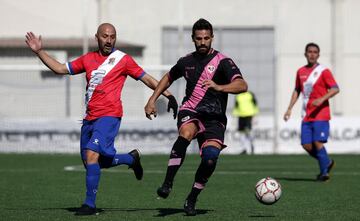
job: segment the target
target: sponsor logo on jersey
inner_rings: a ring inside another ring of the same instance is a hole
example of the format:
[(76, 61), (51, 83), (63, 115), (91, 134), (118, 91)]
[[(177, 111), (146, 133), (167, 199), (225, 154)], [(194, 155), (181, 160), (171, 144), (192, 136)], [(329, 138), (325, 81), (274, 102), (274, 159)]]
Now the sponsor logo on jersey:
[(184, 122), (190, 119), (190, 116), (186, 116), (182, 118), (181, 121)]
[(98, 145), (99, 145), (99, 140), (97, 139), (95, 139), (93, 143), (93, 144)]

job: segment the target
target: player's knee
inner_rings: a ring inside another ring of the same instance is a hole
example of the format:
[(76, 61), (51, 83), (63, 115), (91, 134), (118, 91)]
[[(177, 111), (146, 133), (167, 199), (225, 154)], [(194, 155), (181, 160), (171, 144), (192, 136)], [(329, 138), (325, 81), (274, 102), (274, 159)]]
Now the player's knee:
[(310, 151), (311, 151), (313, 147), (312, 148), (312, 144), (304, 144), (302, 145), (305, 150), (309, 152)]
[(211, 166), (215, 164), (216, 164), (218, 157), (220, 153), (220, 149), (216, 147), (212, 146), (207, 146), (202, 149), (202, 161), (208, 165)]
[(188, 140), (189, 141), (191, 141), (195, 135), (192, 131), (184, 130), (180, 132), (180, 136)]
[(196, 135), (199, 129), (198, 129), (197, 125), (196, 125), (193, 123), (187, 123), (189, 124), (185, 124), (181, 129), (180, 128), (179, 135), (182, 137), (188, 140), (189, 141), (191, 141)]
[(86, 163), (89, 164), (97, 163), (98, 161), (99, 155), (100, 154), (96, 152), (89, 149), (87, 150), (86, 151)]

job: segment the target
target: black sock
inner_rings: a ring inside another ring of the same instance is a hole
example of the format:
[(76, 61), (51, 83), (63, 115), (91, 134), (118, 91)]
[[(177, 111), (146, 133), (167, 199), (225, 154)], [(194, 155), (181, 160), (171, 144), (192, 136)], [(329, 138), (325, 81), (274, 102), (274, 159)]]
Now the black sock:
[(171, 186), (172, 186), (173, 181), (176, 174), (178, 170), (182, 164), (185, 158), (187, 148), (190, 143), (190, 141), (189, 141), (183, 137), (179, 136), (175, 143), (174, 143), (173, 147), (171, 151), (170, 158), (168, 164), (166, 176), (164, 182), (165, 183)]

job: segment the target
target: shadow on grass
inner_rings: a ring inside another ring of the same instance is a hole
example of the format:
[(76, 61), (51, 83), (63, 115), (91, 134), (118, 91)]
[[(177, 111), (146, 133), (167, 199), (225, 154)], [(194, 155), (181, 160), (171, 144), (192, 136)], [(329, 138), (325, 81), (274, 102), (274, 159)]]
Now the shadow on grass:
[[(157, 215), (154, 216), (156, 217), (163, 217), (179, 213), (183, 213), (185, 216), (183, 209), (173, 208), (159, 208), (155, 209), (158, 210), (159, 214)], [(197, 211), (197, 215), (201, 215), (205, 214), (210, 211), (214, 211), (212, 210), (208, 210), (200, 209), (195, 210)]]
[[(155, 217), (163, 217), (176, 214), (179, 213), (184, 213), (184, 211), (183, 209), (173, 208), (153, 208), (155, 209), (147, 208), (97, 208), (98, 213), (107, 212), (114, 212), (118, 211), (127, 212), (148, 211), (156, 211), (159, 213), (156, 215), (153, 216)], [(78, 212), (76, 211), (80, 208), (76, 207), (72, 207), (68, 208), (61, 208), (63, 209), (73, 213)], [(197, 212), (198, 215), (205, 214), (210, 211), (214, 211), (212, 210), (210, 210), (198, 209)]]
[[(100, 214), (106, 212), (104, 213), (119, 212), (132, 212), (149, 211), (153, 211), (159, 213), (153, 216), (155, 217), (164, 217), (180, 213), (185, 214), (183, 209), (175, 208), (97, 208), (97, 213)], [(7, 210), (22, 211), (31, 211), (50, 210), (48, 211), (55, 210), (64, 210), (75, 214), (79, 209), (79, 207), (69, 207), (65, 208), (15, 208), (3, 208)], [(209, 211), (213, 211), (214, 210), (198, 209), (197, 211), (197, 215), (202, 215), (208, 213)]]
[(307, 182), (317, 182), (317, 180), (316, 179), (306, 178), (301, 178), (285, 177), (273, 177), (277, 180), (283, 180), (287, 181), (302, 182), (300, 181)]

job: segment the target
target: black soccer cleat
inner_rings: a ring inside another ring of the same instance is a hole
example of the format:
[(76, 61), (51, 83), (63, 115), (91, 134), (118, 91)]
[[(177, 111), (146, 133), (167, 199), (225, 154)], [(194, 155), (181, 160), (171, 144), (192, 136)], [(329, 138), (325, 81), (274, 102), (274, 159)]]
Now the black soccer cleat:
[(163, 183), (162, 186), (157, 189), (157, 193), (159, 197), (166, 199), (169, 195), (172, 189), (172, 184), (167, 183)]
[(99, 214), (96, 208), (90, 207), (89, 205), (85, 204), (84, 204), (76, 211), (75, 215), (78, 216), (82, 216), (97, 215)]
[(134, 160), (133, 164), (128, 167), (132, 169), (133, 169), (135, 176), (137, 180), (141, 180), (143, 177), (143, 169), (141, 165), (140, 158), (140, 153), (138, 149), (135, 149), (128, 153), (134, 158)]
[(316, 179), (317, 181), (321, 182), (325, 182), (329, 180), (330, 178), (331, 177), (327, 174), (319, 174)]
[(186, 199), (184, 205), (184, 211), (187, 216), (196, 216), (197, 213), (195, 207), (196, 201), (190, 200), (191, 199)]

